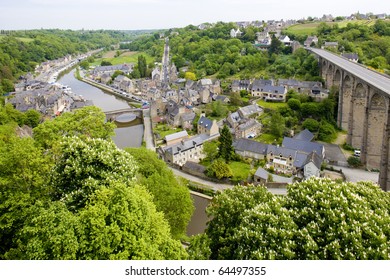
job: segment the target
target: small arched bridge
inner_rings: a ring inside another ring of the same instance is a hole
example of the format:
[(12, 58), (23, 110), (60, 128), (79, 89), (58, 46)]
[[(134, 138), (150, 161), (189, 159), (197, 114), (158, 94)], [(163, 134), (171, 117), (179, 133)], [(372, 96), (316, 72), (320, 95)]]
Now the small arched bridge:
[(110, 121), (115, 121), (117, 117), (121, 116), (119, 115), (130, 113), (136, 116), (137, 118), (142, 119), (143, 117), (143, 110), (138, 108), (127, 108), (125, 109), (116, 110), (112, 111), (108, 111), (104, 112), (106, 116), (106, 119)]

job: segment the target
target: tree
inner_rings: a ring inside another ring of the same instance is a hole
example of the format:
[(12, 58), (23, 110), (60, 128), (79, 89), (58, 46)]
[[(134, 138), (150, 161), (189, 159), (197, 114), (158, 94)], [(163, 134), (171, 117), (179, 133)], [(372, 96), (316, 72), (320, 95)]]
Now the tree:
[(188, 188), (177, 180), (173, 173), (167, 166), (164, 161), (160, 160), (155, 153), (144, 148), (126, 148), (126, 150), (135, 160), (138, 168), (137, 177), (137, 181), (142, 185), (152, 194), (153, 200), (157, 210), (163, 212), (166, 219), (169, 223), (172, 235), (175, 238), (181, 238), (185, 233), (194, 209)]
[(84, 69), (87, 70), (88, 70), (90, 65), (88, 61), (86, 60), (82, 60), (84, 61), (80, 62), (79, 66)]
[(140, 73), (141, 78), (143, 78), (147, 76), (147, 65), (145, 56), (141, 55), (139, 55), (138, 58), (138, 70)]
[(113, 64), (111, 62), (104, 60), (101, 62), (101, 66), (110, 66)]
[(37, 111), (32, 109), (30, 109), (25, 112), (26, 119), (25, 120), (25, 124), (33, 128), (37, 126), (40, 122), (41, 118), (41, 114)]
[(230, 103), (233, 105), (237, 106), (241, 106), (243, 103), (242, 99), (241, 98), (240, 93), (236, 92), (232, 92), (234, 93), (231, 93), (230, 98)]
[(211, 162), (217, 158), (218, 154), (218, 143), (215, 141), (207, 141), (203, 143), (203, 152), (205, 155), (205, 159), (209, 160)]
[(300, 100), (294, 98), (290, 98), (287, 103), (288, 103), (288, 105), (292, 110), (299, 111), (301, 106), (301, 104)]
[(206, 233), (210, 241), (211, 259), (366, 259), (390, 259), (390, 211), (389, 207), (390, 197), (388, 193), (382, 191), (378, 186), (368, 182), (352, 183), (348, 182), (338, 183), (330, 180), (313, 177), (305, 181), (288, 185), (287, 196), (274, 196), (261, 186), (238, 186), (217, 195), (207, 209), (207, 213), (212, 219), (209, 223)]
[(281, 52), (282, 48), (283, 48), (282, 43), (279, 39), (276, 38), (274, 34), (273, 34), (271, 39), (271, 43), (270, 47), (268, 51), (270, 55), (275, 54), (277, 54)]
[(191, 72), (185, 72), (184, 78), (187, 80), (189, 80), (196, 81), (196, 77), (195, 73)]
[(313, 119), (309, 118), (307, 119), (302, 123), (302, 127), (309, 130), (309, 131), (313, 132), (317, 132), (319, 127), (319, 122)]
[(81, 226), (80, 230), (79, 247), (79, 259), (113, 259), (117, 260), (124, 259), (152, 260), (171, 259), (186, 259), (186, 254), (180, 242), (172, 239), (168, 224), (164, 218), (162, 213), (157, 211), (151, 196), (145, 188), (135, 185), (131, 187), (118, 183), (113, 183), (114, 184), (100, 189), (91, 199), (87, 206), (79, 213)]
[(271, 116), (271, 120), (269, 126), (270, 129), (270, 133), (279, 138), (279, 137), (283, 136), (283, 134), (285, 130), (285, 121), (284, 119), (279, 112), (274, 112)]
[(109, 139), (114, 133), (115, 124), (106, 121), (105, 115), (99, 108), (92, 106), (88, 106), (71, 113), (65, 113), (55, 119), (42, 123), (35, 128), (34, 129), (34, 138), (38, 144), (47, 149), (52, 148), (52, 146), (58, 144), (60, 139), (64, 136), (69, 136), (76, 135), (83, 138), (94, 138)]
[(20, 138), (15, 135), (15, 125), (0, 125), (0, 204), (0, 259), (4, 259), (4, 254), (12, 248), (16, 248), (16, 238), (24, 223), (29, 216), (29, 209), (38, 200), (46, 200), (51, 189), (44, 185), (47, 179), (47, 175), (50, 171), (52, 167), (41, 149), (35, 145), (33, 139), (29, 138)]
[(210, 166), (207, 167), (206, 172), (209, 177), (214, 177), (218, 179), (227, 178), (232, 177), (233, 175), (232, 171), (228, 164), (225, 163), (223, 159), (219, 158), (218, 158), (211, 163)]
[(132, 156), (124, 151), (117, 148), (113, 142), (101, 139), (97, 139), (87, 138), (83, 140), (75, 136), (64, 138), (59, 149), (59, 156), (56, 161), (56, 164), (51, 175), (50, 185), (53, 187), (53, 197), (57, 200), (64, 201), (69, 209), (76, 211), (85, 206), (87, 202), (98, 188), (109, 185), (111, 181), (119, 181), (129, 185), (135, 180), (135, 174), (137, 170), (136, 164)]
[(215, 117), (221, 117), (226, 116), (226, 115), (228, 111), (227, 107), (219, 100), (218, 100), (211, 103), (212, 108), (212, 112), (211, 115)]
[(233, 158), (234, 154), (234, 149), (232, 145), (232, 136), (229, 129), (225, 124), (222, 130), (219, 139), (219, 147), (218, 156), (222, 158), (227, 162), (228, 162)]

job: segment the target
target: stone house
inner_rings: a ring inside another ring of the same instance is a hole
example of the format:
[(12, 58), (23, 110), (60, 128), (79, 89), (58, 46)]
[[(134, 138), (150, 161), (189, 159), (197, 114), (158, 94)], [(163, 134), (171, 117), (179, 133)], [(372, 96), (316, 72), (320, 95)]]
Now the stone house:
[(118, 75), (113, 82), (113, 86), (125, 92), (132, 93), (136, 92), (135, 91), (135, 88), (133, 82), (127, 77), (122, 75)]
[(236, 29), (231, 29), (230, 34), (231, 37), (234, 38), (241, 37), (242, 33), (239, 29), (235, 30)]
[(194, 112), (190, 111), (189, 112), (185, 112), (185, 113), (180, 115), (180, 121), (179, 119), (180, 125), (183, 129), (192, 130), (193, 128), (193, 123), (195, 119), (196, 115)]
[(265, 158), (266, 153), (268, 145), (255, 141), (244, 138), (241, 138), (234, 141), (233, 145), (236, 153), (240, 155), (245, 158), (250, 158), (258, 160), (261, 160)]
[(293, 79), (279, 79), (278, 81), (278, 85), (284, 87), (288, 90), (292, 89), (298, 92), (298, 93), (311, 94), (315, 94), (319, 93), (318, 90), (322, 91), (322, 84), (321, 82), (309, 81), (300, 81)]
[(211, 136), (219, 134), (219, 128), (215, 119), (213, 121), (205, 117), (204, 114), (202, 114), (197, 124), (197, 130), (198, 134), (205, 134), (209, 136)]
[(236, 139), (241, 138), (253, 138), (258, 135), (259, 135), (262, 127), (261, 124), (254, 119), (248, 119), (247, 121), (243, 123), (238, 125), (235, 130), (235, 137)]
[(279, 37), (279, 40), (286, 46), (290, 46), (292, 42), (290, 38), (286, 35), (283, 35)]
[(181, 166), (183, 166), (187, 161), (198, 162), (206, 156), (203, 153), (203, 143), (208, 140), (209, 137), (206, 135), (197, 135), (197, 136), (184, 140), (183, 140), (178, 143), (164, 147), (159, 147), (159, 152), (163, 159), (168, 163), (175, 164)]
[(247, 92), (250, 88), (251, 83), (250, 80), (234, 80), (231, 86), (232, 93), (233, 92), (238, 92), (242, 90), (247, 90)]
[(281, 86), (265, 85), (265, 86), (251, 92), (252, 96), (261, 98), (262, 99), (266, 101), (272, 101), (285, 102), (286, 100), (286, 96), (287, 90), (285, 87)]
[(108, 84), (111, 80), (111, 75), (107, 73), (103, 73), (100, 77), (100, 79), (101, 83), (106, 84)]
[(314, 44), (315, 46), (318, 42), (318, 40), (317, 36), (308, 36), (304, 43), (305, 48), (306, 47), (310, 47)]
[(357, 53), (343, 53), (342, 56), (343, 57), (353, 62), (357, 63), (359, 59), (359, 57)]
[(245, 118), (256, 117), (260, 116), (263, 112), (263, 109), (259, 106), (257, 104), (254, 104), (239, 108), (237, 112), (243, 120)]

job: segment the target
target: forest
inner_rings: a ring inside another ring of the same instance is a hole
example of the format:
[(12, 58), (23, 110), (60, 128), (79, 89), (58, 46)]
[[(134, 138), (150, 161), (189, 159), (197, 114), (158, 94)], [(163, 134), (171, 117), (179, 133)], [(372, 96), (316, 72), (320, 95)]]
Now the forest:
[(13, 91), (15, 83), (20, 76), (30, 72), (34, 72), (36, 66), (45, 61), (60, 58), (70, 54), (77, 54), (86, 53), (87, 51), (102, 48), (109, 48), (114, 44), (134, 38), (131, 34), (127, 34), (119, 31), (76, 31), (52, 29), (54, 30), (40, 30), (18, 31), (7, 32), (2, 31), (0, 35), (0, 94)]

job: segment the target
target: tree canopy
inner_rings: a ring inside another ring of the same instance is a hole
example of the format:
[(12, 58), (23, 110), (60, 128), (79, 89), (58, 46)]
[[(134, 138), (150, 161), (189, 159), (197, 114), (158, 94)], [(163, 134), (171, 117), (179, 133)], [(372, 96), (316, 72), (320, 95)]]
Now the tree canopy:
[[(211, 259), (319, 259), (323, 260), (332, 259), (390, 259), (390, 195), (372, 183), (366, 182), (353, 183), (347, 182), (339, 183), (326, 179), (312, 177), (306, 181), (290, 185), (286, 196), (276, 196), (270, 193), (262, 186), (238, 186), (217, 195), (212, 202), (207, 211), (212, 218), (206, 231), (209, 240), (211, 253), (204, 247), (205, 255), (210, 254)], [(200, 248), (192, 248), (193, 252)]]

